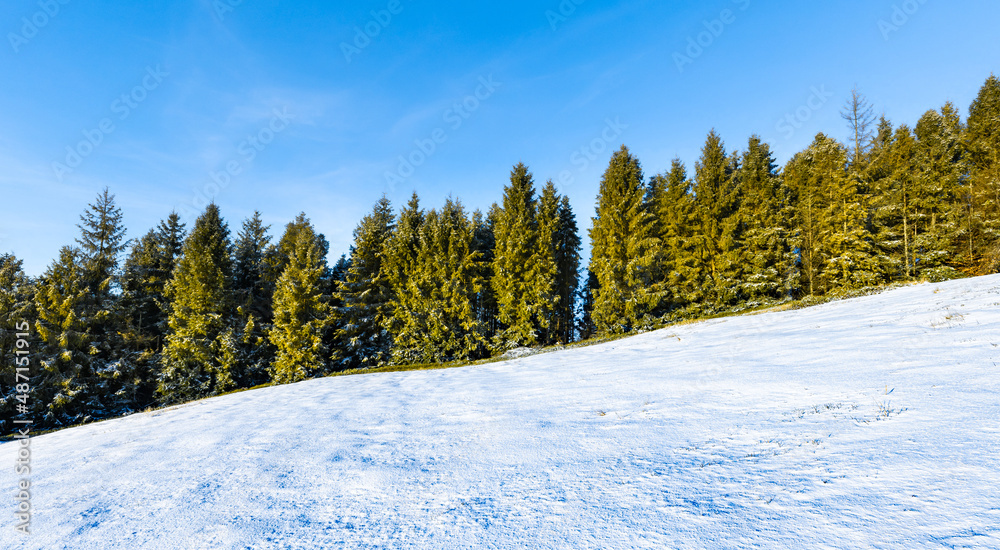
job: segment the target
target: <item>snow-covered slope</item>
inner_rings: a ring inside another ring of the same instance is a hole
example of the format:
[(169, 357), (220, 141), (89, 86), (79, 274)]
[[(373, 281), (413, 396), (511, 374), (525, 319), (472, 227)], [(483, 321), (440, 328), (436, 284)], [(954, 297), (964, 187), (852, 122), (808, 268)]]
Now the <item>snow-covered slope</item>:
[(50, 434), (33, 440), (33, 535), (17, 535), (12, 520), (16, 442), (0, 445), (0, 480), (9, 511), (0, 535), (0, 548), (125, 548), (129, 549), (304, 548), (1000, 548), (1000, 275), (904, 289), (802, 310), (725, 319), (670, 328), (606, 344), (461, 369), (331, 378), (237, 394)]

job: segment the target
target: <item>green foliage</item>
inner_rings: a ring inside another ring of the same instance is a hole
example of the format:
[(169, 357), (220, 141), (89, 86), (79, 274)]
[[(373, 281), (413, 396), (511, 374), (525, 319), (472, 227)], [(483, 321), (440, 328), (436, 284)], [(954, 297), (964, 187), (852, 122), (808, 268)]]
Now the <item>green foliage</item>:
[(60, 251), (59, 259), (50, 266), (38, 283), (35, 296), (36, 321), (35, 330), (41, 343), (38, 368), (33, 379), (32, 416), (47, 426), (56, 427), (84, 421), (95, 412), (93, 400), (96, 380), (92, 356), (97, 354), (90, 331), (90, 321), (84, 314), (89, 291), (80, 250), (64, 246)]
[(354, 244), (351, 250), (351, 260), (337, 294), (339, 304), (335, 311), (335, 318), (340, 326), (334, 333), (338, 348), (333, 350), (332, 359), (337, 369), (380, 366), (388, 362), (391, 344), (391, 337), (384, 327), (391, 313), (392, 290), (387, 271), (382, 268), (388, 242), (396, 225), (390, 201), (384, 195), (375, 205), (371, 214), (364, 217), (354, 232)]
[(732, 282), (738, 290), (740, 302), (752, 306), (790, 298), (797, 290), (796, 257), (793, 246), (791, 220), (794, 211), (789, 191), (778, 172), (774, 157), (768, 145), (762, 142), (758, 136), (752, 136), (749, 141), (747, 151), (743, 153), (737, 176), (742, 197), (738, 213), (742, 239), (738, 250), (732, 253), (739, 267), (740, 278)]
[(324, 331), (329, 319), (329, 306), (324, 299), (321, 285), (325, 270), (325, 254), (324, 239), (316, 233), (304, 215), (300, 215), (295, 222), (289, 225), (281, 242), (285, 246), (290, 240), (288, 235), (295, 235), (294, 247), (283, 246), (289, 254), (284, 262), (285, 268), (277, 283), (273, 304), (274, 322), (269, 334), (270, 340), (277, 350), (272, 369), (272, 380), (278, 384), (297, 382), (325, 371), (327, 350), (323, 340)]
[(244, 221), (234, 244), (233, 263), (233, 289), (237, 316), (224, 338), (223, 345), (228, 355), (223, 369), (232, 373), (239, 387), (252, 387), (267, 382), (270, 378), (270, 368), (276, 352), (268, 337), (273, 321), (272, 303), (276, 285), (271, 275), (272, 265), (276, 264), (276, 248), (270, 244), (269, 226), (264, 225), (260, 212), (255, 211), (251, 217)]
[(649, 314), (658, 308), (660, 295), (651, 285), (658, 241), (653, 232), (652, 215), (648, 212), (644, 199), (643, 175), (639, 162), (623, 145), (613, 156), (601, 182), (596, 213), (590, 233), (592, 245), (591, 269), (600, 285), (592, 289), (594, 300), (592, 315), (594, 325), (600, 333), (624, 333), (649, 323)]
[(539, 224), (539, 206), (535, 196), (534, 182), (531, 174), (522, 162), (511, 170), (510, 184), (505, 187), (502, 208), (498, 211), (494, 229), (495, 247), (492, 264), (493, 277), (491, 282), (497, 301), (499, 322), (503, 328), (497, 337), (496, 348), (502, 351), (516, 347), (536, 345), (544, 339), (542, 332), (548, 328), (550, 319), (548, 315), (551, 306), (554, 269), (551, 240), (555, 211), (551, 208), (546, 214), (546, 234), (543, 241)]
[(171, 301), (168, 333), (161, 360), (162, 369), (158, 391), (164, 404), (204, 397), (224, 392), (235, 387), (234, 374), (221, 359), (219, 351), (223, 343), (222, 338), (234, 321), (235, 303), (231, 286), (232, 268), (228, 227), (221, 217), (217, 205), (211, 204), (197, 220), (191, 233), (185, 242), (182, 255), (167, 286), (166, 292)]
[[(16, 355), (17, 334), (26, 332), (30, 333), (26, 339), (30, 345), (38, 345), (30, 322), (34, 318), (33, 295), (34, 289), (31, 281), (24, 273), (21, 260), (10, 254), (0, 254), (0, 435), (14, 431), (13, 419), (16, 413), (16, 406), (20, 403), (17, 399), (16, 384), (22, 381), (17, 380), (16, 361), (20, 356)], [(28, 364), (30, 374), (38, 367), (37, 363)], [(18, 326), (24, 329), (26, 325), (27, 330), (19, 330)]]
[(473, 250), (474, 228), (460, 203), (448, 199), (441, 211), (421, 212), (416, 195), (401, 213), (397, 229), (389, 245), (391, 260), (387, 261), (389, 275), (393, 285), (393, 318), (388, 322), (393, 338), (392, 355), (394, 362), (404, 364), (442, 362), (472, 358), (483, 353), (487, 343), (483, 335), (483, 329), (475, 314), (474, 303), (483, 285), (478, 254)]
[(580, 256), (581, 241), (575, 215), (567, 196), (561, 196), (557, 212), (557, 219), (554, 237), (554, 259), (556, 268), (555, 281), (555, 291), (557, 299), (550, 332), (553, 341), (568, 343), (574, 340), (576, 312), (576, 301), (579, 285)]
[(1000, 79), (991, 74), (970, 107), (967, 127), (967, 144), (970, 174), (966, 200), (966, 221), (964, 238), (967, 242), (969, 252), (968, 269), (971, 273), (978, 274), (1000, 272)]
[(734, 176), (737, 166), (736, 157), (728, 158), (721, 137), (713, 130), (708, 135), (696, 168), (693, 191), (695, 198), (695, 216), (698, 224), (694, 246), (696, 268), (701, 278), (702, 303), (710, 309), (721, 309), (734, 304), (738, 298), (738, 282), (741, 276), (741, 265), (738, 255), (742, 226), (737, 215), (741, 198), (738, 181)]

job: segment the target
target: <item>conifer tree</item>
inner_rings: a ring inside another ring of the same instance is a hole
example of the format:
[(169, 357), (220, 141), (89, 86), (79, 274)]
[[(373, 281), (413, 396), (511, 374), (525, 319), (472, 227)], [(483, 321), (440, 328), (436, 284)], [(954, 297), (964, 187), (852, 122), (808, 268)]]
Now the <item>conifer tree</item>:
[(410, 306), (415, 301), (410, 298), (418, 294), (418, 289), (413, 275), (417, 272), (417, 259), (421, 246), (420, 234), (426, 214), (420, 207), (418, 195), (414, 192), (406, 206), (400, 211), (395, 229), (387, 244), (383, 267), (391, 287), (392, 299), (390, 303), (393, 315), (385, 320), (385, 327), (394, 340), (392, 352), (394, 362), (398, 361), (401, 352), (395, 342), (397, 336), (409, 323), (408, 315)]
[(846, 172), (846, 151), (843, 146), (824, 137), (817, 137), (818, 155), (823, 162), (815, 167), (821, 180), (821, 190), (827, 196), (819, 245), (824, 261), (821, 276), (827, 288), (836, 290), (861, 288), (880, 284), (887, 281), (887, 268), (883, 259), (878, 255), (868, 223), (869, 201), (858, 180)]
[(743, 226), (742, 245), (738, 251), (738, 260), (743, 266), (743, 276), (740, 282), (739, 292), (742, 298), (754, 305), (790, 297), (794, 291), (794, 280), (798, 278), (794, 270), (795, 259), (788, 222), (793, 215), (786, 187), (777, 171), (777, 167), (769, 146), (757, 136), (751, 136), (738, 171), (743, 199), (739, 209), (740, 222)]
[(924, 114), (916, 125), (917, 151), (916, 193), (914, 199), (916, 234), (914, 240), (915, 266), (920, 277), (938, 281), (961, 276), (955, 267), (960, 265), (959, 259), (961, 247), (959, 236), (962, 226), (963, 209), (960, 201), (967, 168), (964, 140), (965, 129), (957, 109), (952, 103), (946, 103), (939, 111), (931, 110)]
[(736, 215), (739, 205), (739, 189), (734, 174), (734, 161), (727, 156), (723, 142), (714, 130), (709, 133), (696, 168), (694, 187), (695, 205), (698, 221), (698, 229), (695, 246), (698, 271), (702, 277), (702, 302), (710, 309), (721, 309), (734, 304), (737, 298), (738, 283), (741, 276), (739, 259), (732, 253), (740, 248), (739, 219)]
[[(119, 330), (120, 325), (117, 290), (120, 286), (119, 257), (127, 245), (124, 239), (126, 231), (122, 223), (123, 215), (121, 209), (116, 205), (114, 197), (106, 187), (92, 204), (88, 205), (78, 226), (82, 234), (77, 240), (81, 254), (80, 265), (87, 292), (78, 314), (85, 322), (93, 339), (92, 361), (96, 364), (94, 372), (113, 385), (118, 384), (113, 379), (127, 375), (118, 368), (123, 366), (115, 360), (116, 352), (122, 345)], [(95, 381), (93, 385), (95, 392), (99, 384)]]
[(699, 221), (694, 198), (691, 192), (692, 184), (688, 178), (686, 168), (679, 158), (674, 158), (668, 173), (656, 177), (662, 187), (660, 202), (656, 209), (660, 230), (661, 270), (665, 277), (666, 293), (662, 309), (663, 313), (692, 313), (698, 309), (704, 298), (702, 285), (703, 275), (697, 253)]
[(33, 380), (32, 410), (34, 418), (39, 419), (48, 427), (59, 427), (81, 422), (100, 412), (100, 405), (94, 402), (96, 377), (92, 357), (97, 353), (85, 313), (89, 290), (82, 255), (78, 249), (63, 246), (57, 259), (40, 279), (35, 296), (36, 321), (35, 330), (41, 343), (40, 368)]
[(876, 118), (873, 107), (864, 95), (855, 87), (852, 91), (850, 97), (841, 111), (841, 117), (847, 122), (851, 136), (850, 142), (852, 146), (850, 151), (849, 158), (851, 170), (856, 175), (863, 172), (867, 163), (867, 156), (874, 133)]
[(383, 267), (387, 244), (395, 226), (395, 219), (390, 201), (384, 195), (375, 205), (372, 212), (364, 217), (354, 232), (354, 244), (351, 249), (351, 261), (337, 295), (340, 304), (333, 314), (341, 325), (335, 334), (340, 347), (333, 351), (332, 359), (336, 368), (340, 369), (381, 366), (388, 361), (392, 339), (384, 327), (391, 313), (392, 290), (387, 272)]
[(532, 293), (537, 305), (537, 322), (539, 338), (538, 343), (549, 345), (559, 340), (559, 308), (562, 304), (558, 286), (558, 244), (560, 219), (559, 212), (561, 199), (553, 183), (550, 179), (543, 189), (537, 203), (538, 236), (533, 256), (534, 270), (532, 274)]
[(543, 336), (539, 333), (547, 327), (546, 305), (545, 301), (551, 297), (551, 277), (546, 281), (545, 276), (550, 274), (550, 250), (542, 250), (539, 240), (538, 208), (532, 175), (523, 163), (518, 163), (511, 171), (510, 184), (505, 187), (502, 207), (499, 212), (494, 230), (496, 244), (492, 267), (493, 275), (492, 284), (498, 304), (498, 317), (503, 328), (496, 344), (496, 349), (505, 350), (520, 346), (529, 346), (537, 344)]
[(598, 328), (594, 322), (593, 315), (595, 299), (595, 294), (600, 284), (593, 270), (587, 269), (585, 273), (584, 283), (581, 287), (579, 293), (580, 308), (581, 313), (577, 331), (581, 340), (586, 340), (595, 337), (598, 333)]
[(575, 215), (571, 207), (568, 197), (562, 195), (557, 212), (558, 222), (555, 238), (555, 255), (556, 273), (555, 290), (557, 297), (555, 323), (553, 331), (559, 341), (566, 343), (573, 341), (576, 328), (576, 301), (579, 285), (580, 255), (581, 241)]
[(113, 196), (106, 187), (81, 217), (81, 223), (77, 225), (81, 231), (81, 237), (77, 239), (82, 255), (84, 273), (91, 297), (89, 301), (93, 302), (95, 307), (108, 309), (106, 302), (110, 300), (112, 289), (117, 283), (119, 256), (127, 245), (124, 240), (125, 230), (122, 224), (123, 214), (116, 204)]
[[(270, 340), (277, 350), (272, 369), (272, 380), (279, 384), (296, 382), (325, 372), (327, 351), (323, 338), (330, 313), (322, 291), (322, 280), (326, 271), (324, 239), (319, 236), (302, 213), (294, 223), (288, 225), (281, 242), (288, 254), (284, 270), (279, 278), (274, 295), (274, 322), (269, 334)], [(293, 248), (286, 248), (292, 234), (296, 242)]]
[(485, 217), (478, 209), (474, 212), (472, 221), (474, 228), (473, 251), (478, 254), (478, 276), (484, 283), (475, 298), (474, 305), (475, 315), (483, 331), (483, 337), (488, 341), (494, 341), (500, 329), (498, 317), (498, 306), (495, 293), (490, 282), (493, 278), (493, 267), (496, 246), (495, 227), (500, 214), (500, 207), (494, 203)]
[[(467, 359), (483, 354), (486, 345), (481, 326), (474, 313), (474, 300), (483, 283), (478, 276), (478, 256), (473, 250), (473, 226), (460, 203), (448, 199), (440, 212), (432, 210), (425, 215), (419, 211), (416, 196), (401, 214), (392, 249), (398, 255), (392, 267), (407, 266), (399, 271), (391, 270), (396, 285), (393, 302), (393, 358), (398, 363), (425, 363)], [(411, 234), (414, 222), (420, 222), (415, 235)]]
[(184, 226), (176, 213), (172, 213), (169, 217), (140, 239), (134, 242), (124, 265), (121, 280), (120, 311), (121, 315), (119, 331), (123, 340), (123, 345), (116, 353), (120, 369), (119, 400), (138, 410), (145, 408), (152, 404), (157, 386), (159, 357), (168, 330), (169, 300), (166, 295), (166, 284), (170, 280), (174, 266), (181, 252), (185, 235)]
[(158, 391), (164, 404), (194, 399), (221, 393), (235, 387), (236, 381), (229, 365), (223, 362), (220, 351), (227, 342), (226, 336), (233, 324), (235, 309), (231, 285), (232, 275), (231, 246), (228, 227), (215, 204), (211, 204), (197, 220), (191, 233), (185, 241), (182, 255), (167, 286), (167, 294), (171, 301), (168, 333), (161, 361), (162, 368)]
[(18, 334), (28, 335), (22, 338), (32, 345), (37, 345), (37, 339), (31, 326), (31, 321), (35, 317), (33, 309), (33, 288), (31, 280), (24, 273), (21, 260), (10, 254), (0, 254), (0, 435), (10, 434), (15, 431), (14, 421), (18, 405), (32, 407), (32, 403), (25, 403), (18, 399), (17, 385), (25, 381), (17, 377), (17, 367), (27, 366), (34, 371), (38, 365), (29, 361), (28, 365), (23, 364), (24, 355), (16, 355)]
[(602, 178), (596, 211), (591, 231), (592, 253), (590, 268), (597, 278), (598, 286), (594, 290), (593, 321), (599, 333), (625, 333), (649, 323), (649, 313), (657, 310), (659, 297), (655, 291), (650, 290), (652, 269), (656, 258), (655, 254), (656, 238), (652, 233), (652, 219), (644, 200), (645, 189), (640, 162), (623, 146), (613, 156)]
[(968, 192), (966, 229), (964, 238), (968, 249), (968, 269), (973, 275), (1000, 272), (1000, 79), (991, 74), (970, 107), (967, 125), (967, 145), (970, 164), (970, 175)]
[(831, 189), (844, 186), (846, 161), (846, 149), (839, 143), (821, 133), (817, 135), (809, 147), (792, 158), (784, 169), (785, 180), (792, 191), (795, 203), (795, 225), (799, 240), (801, 283), (803, 290), (810, 295), (823, 295), (832, 289), (831, 283), (824, 276), (829, 255), (824, 238), (832, 232), (829, 211), (831, 200)]
[(236, 384), (242, 387), (252, 387), (269, 381), (269, 368), (274, 360), (275, 350), (267, 336), (273, 321), (272, 306), (275, 284), (270, 275), (271, 260), (275, 253), (268, 234), (270, 227), (264, 224), (260, 212), (255, 211), (253, 215), (244, 221), (234, 244), (233, 263), (233, 289), (237, 318), (225, 340), (226, 362), (233, 364)]

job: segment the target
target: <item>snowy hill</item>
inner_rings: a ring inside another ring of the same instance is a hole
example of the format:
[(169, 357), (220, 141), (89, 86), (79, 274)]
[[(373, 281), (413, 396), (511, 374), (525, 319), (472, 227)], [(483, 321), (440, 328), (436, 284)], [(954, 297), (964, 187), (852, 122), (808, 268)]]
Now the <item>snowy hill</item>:
[[(247, 392), (49, 434), (32, 440), (32, 536), (16, 534), (10, 512), (0, 533), (0, 548), (188, 549), (271, 548), (1000, 548), (1000, 275), (903, 289), (802, 310), (723, 319), (675, 327), (600, 345), (468, 368), (331, 378)], [(15, 443), (0, 444), (1, 483), (13, 511)]]

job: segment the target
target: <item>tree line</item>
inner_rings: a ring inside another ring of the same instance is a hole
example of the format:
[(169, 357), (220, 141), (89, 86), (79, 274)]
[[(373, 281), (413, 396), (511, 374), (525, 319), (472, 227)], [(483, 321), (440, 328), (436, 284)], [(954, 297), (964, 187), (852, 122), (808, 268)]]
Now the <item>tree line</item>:
[(913, 128), (877, 116), (862, 94), (855, 92), (842, 112), (852, 134), (847, 144), (821, 134), (780, 169), (768, 144), (753, 135), (743, 151), (728, 151), (720, 135), (710, 131), (691, 176), (679, 158), (665, 171), (646, 179), (639, 161), (625, 146), (613, 154), (602, 178), (590, 232), (590, 264), (581, 271), (581, 238), (573, 208), (550, 180), (539, 189), (525, 164), (514, 165), (501, 200), (485, 212), (471, 212), (451, 198), (438, 208), (425, 209), (416, 194), (397, 211), (384, 196), (357, 225), (350, 251), (330, 266), (328, 242), (303, 213), (287, 224), (276, 242), (257, 211), (233, 235), (216, 205), (208, 206), (189, 231), (174, 212), (139, 239), (126, 240), (121, 211), (106, 188), (81, 216), (76, 246), (66, 246), (41, 277), (29, 278), (14, 255), (0, 255), (0, 433), (10, 433), (18, 408), (13, 359), (14, 325), (30, 319), (34, 334), (29, 414), (39, 427), (60, 427), (270, 383), (289, 383), (342, 370), (487, 358), (520, 347), (545, 346), (650, 328), (666, 322), (918, 279), (935, 281), (1000, 271), (1000, 79), (989, 77), (964, 120), (952, 103), (925, 113)]

